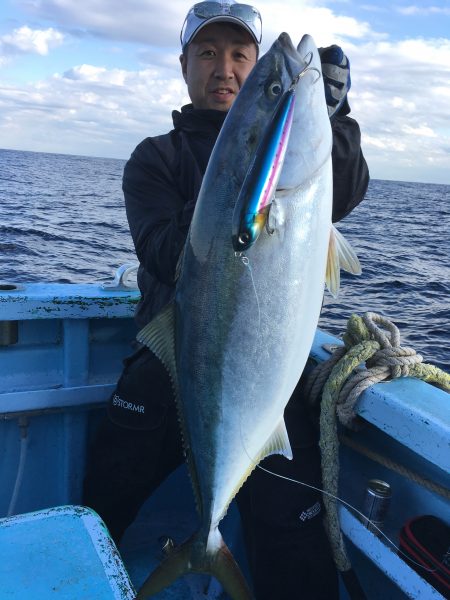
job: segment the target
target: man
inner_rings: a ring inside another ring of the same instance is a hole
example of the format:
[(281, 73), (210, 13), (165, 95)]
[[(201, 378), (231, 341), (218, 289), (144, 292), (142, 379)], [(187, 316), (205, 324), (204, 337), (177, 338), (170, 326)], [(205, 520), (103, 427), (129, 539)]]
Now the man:
[[(181, 32), (182, 54), (179, 60), (192, 104), (173, 112), (174, 129), (166, 135), (146, 139), (137, 146), (125, 168), (123, 182), (128, 221), (140, 264), (138, 280), (142, 295), (136, 314), (138, 327), (145, 326), (174, 295), (176, 265), (185, 241), (203, 176), (213, 147), (227, 112), (257, 60), (261, 38), (261, 17), (254, 7), (228, 0), (226, 4), (220, 0), (201, 2), (190, 9)], [(108, 408), (109, 419), (101, 425), (91, 455), (86, 478), (84, 503), (98, 510), (117, 543), (145, 500), (183, 460), (176, 413), (169, 378), (159, 362), (147, 348), (139, 348), (136, 353), (125, 361), (125, 368)], [(336, 572), (322, 524), (320, 493), (283, 480), (256, 469), (237, 495), (256, 600), (291, 600), (296, 597), (331, 600), (338, 597)], [(360, 132), (356, 122), (345, 115), (349, 112), (346, 96), (350, 82), (348, 61), (339, 47), (333, 46), (321, 51), (328, 103), (333, 132), (333, 158), (334, 180), (333, 221), (340, 220), (362, 200), (368, 185), (368, 170), (360, 148)], [(299, 397), (299, 385), (287, 406), (285, 418), (294, 455), (293, 462), (276, 455), (264, 460), (264, 466), (274, 472), (320, 487), (320, 461), (316, 432)], [(129, 410), (130, 405), (140, 410)]]

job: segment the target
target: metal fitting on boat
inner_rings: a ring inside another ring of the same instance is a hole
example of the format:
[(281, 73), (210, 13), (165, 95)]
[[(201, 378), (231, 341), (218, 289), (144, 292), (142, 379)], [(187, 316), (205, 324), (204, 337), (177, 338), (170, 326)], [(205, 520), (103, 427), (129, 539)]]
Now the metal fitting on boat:
[(137, 273), (139, 266), (139, 262), (132, 262), (134, 263), (125, 264), (119, 267), (117, 270), (113, 281), (103, 283), (101, 287), (105, 290), (110, 291), (129, 291), (139, 289), (136, 281)]
[(18, 341), (18, 321), (0, 321), (0, 346), (8, 346), (16, 344)]

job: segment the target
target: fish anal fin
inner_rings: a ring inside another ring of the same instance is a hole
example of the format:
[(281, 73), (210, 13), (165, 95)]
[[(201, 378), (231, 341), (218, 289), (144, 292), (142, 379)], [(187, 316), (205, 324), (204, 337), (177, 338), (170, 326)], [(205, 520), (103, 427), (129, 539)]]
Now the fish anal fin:
[(329, 291), (333, 297), (337, 297), (340, 285), (340, 268), (355, 275), (361, 274), (361, 266), (357, 256), (350, 244), (340, 232), (332, 225), (330, 233), (326, 272), (326, 284)]
[(260, 454), (259, 461), (266, 457), (275, 454), (280, 454), (291, 460), (293, 457), (292, 451), (284, 419), (283, 417), (279, 422), (276, 428), (262, 449)]

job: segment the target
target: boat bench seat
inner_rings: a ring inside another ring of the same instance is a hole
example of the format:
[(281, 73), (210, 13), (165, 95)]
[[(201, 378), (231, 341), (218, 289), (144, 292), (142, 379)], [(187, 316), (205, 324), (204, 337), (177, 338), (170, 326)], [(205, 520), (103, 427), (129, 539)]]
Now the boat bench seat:
[(98, 600), (131, 600), (136, 596), (117, 550), (103, 523), (96, 513), (87, 508), (76, 506), (64, 506), (0, 519), (0, 587), (2, 599), (27, 600), (45, 600), (53, 598), (60, 600), (73, 600), (77, 598), (94, 598)]

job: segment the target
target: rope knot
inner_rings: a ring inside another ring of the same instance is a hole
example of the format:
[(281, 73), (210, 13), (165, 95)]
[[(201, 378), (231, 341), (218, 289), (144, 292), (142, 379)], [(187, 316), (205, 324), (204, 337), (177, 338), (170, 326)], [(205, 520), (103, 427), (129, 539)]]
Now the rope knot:
[(423, 361), (423, 357), (412, 348), (400, 346), (400, 333), (396, 325), (384, 317), (375, 313), (369, 312), (361, 317), (372, 339), (379, 343), (380, 349), (371, 358), (367, 360), (366, 365), (369, 370), (378, 367), (386, 367), (384, 380), (408, 376), (410, 372), (410, 367)]
[[(312, 402), (319, 398), (321, 390), (328, 381), (336, 388), (337, 397), (336, 410), (340, 421), (346, 426), (356, 430), (360, 421), (356, 415), (354, 407), (360, 395), (369, 387), (377, 383), (411, 375), (417, 365), (423, 361), (423, 357), (410, 347), (401, 347), (400, 342), (400, 333), (396, 325), (381, 315), (368, 311), (361, 317), (353, 314), (348, 321), (344, 339), (345, 346), (335, 351), (330, 359), (315, 369), (307, 383), (307, 391)], [(365, 363), (365, 368), (360, 366)]]
[(390, 379), (409, 376), (411, 367), (420, 363), (423, 361), (423, 357), (412, 348), (399, 346), (399, 347), (384, 348), (377, 351), (366, 363), (368, 369), (376, 367), (385, 367), (389, 368)]

